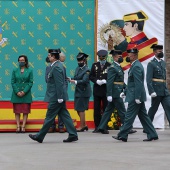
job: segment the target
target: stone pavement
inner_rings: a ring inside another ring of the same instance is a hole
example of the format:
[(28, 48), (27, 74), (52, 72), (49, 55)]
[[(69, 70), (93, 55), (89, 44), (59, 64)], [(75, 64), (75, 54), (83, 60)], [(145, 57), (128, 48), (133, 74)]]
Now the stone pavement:
[(142, 129), (137, 129), (138, 132), (129, 136), (128, 142), (124, 143), (124, 142), (114, 140), (111, 136), (116, 135), (118, 131), (114, 130), (110, 130), (110, 134), (93, 134), (91, 129), (87, 132), (79, 132), (79, 141), (72, 143), (64, 143), (61, 141), (67, 137), (67, 133), (63, 134), (56, 133), (48, 134), (42, 144), (33, 141), (28, 137), (28, 133), (23, 134), (9, 133), (0, 133), (0, 170), (126, 170), (170, 170), (170, 129), (161, 130), (157, 130), (159, 137), (159, 141), (147, 142), (143, 142), (147, 135), (142, 133)]

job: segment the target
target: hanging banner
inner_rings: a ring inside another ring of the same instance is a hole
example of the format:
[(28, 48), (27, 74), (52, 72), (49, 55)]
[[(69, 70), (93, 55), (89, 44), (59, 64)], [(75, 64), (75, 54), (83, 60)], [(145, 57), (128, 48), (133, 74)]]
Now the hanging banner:
[[(32, 96), (34, 101), (40, 101), (44, 100), (46, 89), (45, 74), (46, 66), (49, 64), (45, 62), (48, 54), (48, 49), (54, 49), (59, 48), (66, 56), (65, 64), (67, 69), (67, 77), (73, 77), (77, 63), (76, 57), (79, 52), (83, 52), (89, 55), (88, 60), (89, 67), (94, 61), (94, 22), (95, 0), (82, 1), (76, 0), (69, 0), (65, 1), (57, 0), (48, 1), (44, 0), (32, 1), (19, 1), (7, 0), (5, 1), (0, 1), (1, 10), (0, 11), (0, 101), (10, 101), (12, 92), (11, 81), (11, 77), (13, 69), (18, 67), (18, 57), (22, 54), (27, 55), (29, 62), (29, 66), (33, 69), (34, 81), (32, 89)], [(72, 102), (74, 99), (74, 95), (75, 85), (69, 83), (68, 90), (69, 98)]]
[[(104, 49), (109, 51), (113, 49), (118, 50), (122, 50), (124, 59), (127, 55), (126, 50), (133, 47), (138, 48), (139, 52), (138, 58), (144, 67), (146, 75), (146, 70), (148, 62), (153, 59), (154, 56), (153, 51), (150, 47), (154, 44), (159, 44), (164, 45), (164, 0), (154, 0), (140, 1), (140, 3), (135, 0), (108, 0), (102, 1), (104, 0), (98, 0), (98, 8), (97, 31), (97, 50)], [(155, 128), (164, 128), (164, 112), (161, 105), (155, 116), (154, 120), (154, 124)], [(127, 75), (130, 64), (124, 61), (122, 65), (125, 72), (125, 84), (127, 81)], [(146, 107), (147, 111), (151, 105), (151, 96), (150, 98), (145, 81), (145, 87), (147, 95)], [(134, 123), (134, 127), (142, 127), (137, 116)], [(112, 61), (111, 56), (108, 56), (108, 60)]]

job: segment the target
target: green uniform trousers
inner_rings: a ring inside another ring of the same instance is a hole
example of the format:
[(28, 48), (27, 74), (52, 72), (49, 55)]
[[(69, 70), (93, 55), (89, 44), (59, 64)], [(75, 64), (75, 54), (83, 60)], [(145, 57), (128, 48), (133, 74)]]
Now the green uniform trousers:
[(149, 109), (148, 114), (151, 120), (152, 122), (157, 111), (160, 104), (161, 103), (163, 107), (167, 118), (170, 124), (170, 97), (169, 95), (167, 96), (157, 96), (151, 99), (151, 107)]
[(113, 101), (112, 102), (108, 102), (108, 104), (102, 116), (102, 118), (98, 127), (98, 129), (101, 129), (106, 130), (107, 126), (107, 124), (110, 118), (112, 113), (113, 113), (115, 108), (118, 110), (118, 114), (120, 118), (122, 125), (124, 122), (125, 114), (126, 112), (125, 107), (123, 101), (123, 99), (121, 98), (113, 98)]
[(148, 139), (158, 137), (158, 136), (150, 119), (148, 115), (145, 107), (145, 103), (143, 102), (139, 104), (136, 104), (134, 101), (133, 103), (129, 103), (128, 106), (127, 111), (125, 115), (125, 120), (123, 125), (120, 130), (120, 133), (119, 131), (118, 136), (126, 139), (128, 138), (128, 134), (131, 129), (132, 126), (136, 117), (137, 114), (138, 116), (140, 121), (144, 129), (147, 133), (147, 137)]
[(48, 106), (48, 110), (47, 111), (45, 120), (43, 126), (40, 131), (36, 135), (38, 139), (43, 140), (48, 131), (51, 126), (52, 123), (58, 114), (60, 117), (63, 121), (66, 127), (68, 134), (69, 132), (69, 137), (72, 137), (77, 136), (77, 133), (75, 128), (73, 124), (73, 122), (67, 109), (66, 108), (66, 103), (64, 102), (60, 103), (56, 102), (50, 102)]

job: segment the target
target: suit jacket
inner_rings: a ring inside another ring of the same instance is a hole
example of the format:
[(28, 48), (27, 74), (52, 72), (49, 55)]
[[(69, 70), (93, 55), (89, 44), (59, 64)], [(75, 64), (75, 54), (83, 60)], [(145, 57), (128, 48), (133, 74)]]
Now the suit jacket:
[(128, 80), (126, 88), (126, 97), (125, 101), (129, 103), (134, 102), (135, 102), (135, 99), (139, 99), (142, 102), (146, 101), (146, 93), (144, 85), (144, 69), (142, 65), (139, 61), (140, 60), (136, 60), (131, 66), (130, 70), (129, 68), (128, 76)]
[[(31, 68), (26, 68), (24, 69), (24, 73), (21, 74), (21, 72), (20, 68), (17, 68), (13, 70), (12, 74), (11, 83), (13, 90), (11, 100), (12, 103), (31, 103), (32, 101), (31, 89), (33, 85), (33, 72)], [(17, 93), (21, 91), (24, 91), (25, 95), (22, 97), (17, 96)]]
[(75, 72), (74, 79), (75, 80), (77, 81), (77, 84), (75, 88), (75, 97), (90, 97), (91, 95), (91, 88), (89, 79), (89, 75), (90, 71), (87, 65), (86, 64), (83, 68), (77, 67)]
[(154, 92), (159, 96), (165, 96), (169, 95), (169, 92), (166, 86), (166, 82), (160, 82), (152, 81), (153, 78), (159, 79), (163, 79), (166, 80), (166, 66), (165, 61), (161, 60), (159, 63), (155, 57), (154, 59), (149, 62), (147, 66), (147, 73), (146, 77), (147, 85), (149, 93), (150, 94)]
[(124, 84), (114, 84), (114, 82), (124, 82), (124, 73), (122, 68), (117, 63), (113, 62), (111, 66), (108, 68), (107, 81), (107, 96), (112, 96), (112, 98), (118, 98), (120, 97), (120, 93), (124, 91), (123, 90), (126, 86), (125, 82)]
[(46, 94), (44, 100), (44, 101), (48, 102), (55, 101), (55, 102), (59, 100), (57, 99), (63, 99), (65, 102), (67, 99), (67, 94), (65, 80), (65, 74), (63, 66), (60, 61), (56, 61), (53, 65), (48, 75), (47, 87)]
[(94, 62), (91, 68), (90, 77), (89, 75), (90, 80), (94, 83), (93, 88), (93, 95), (99, 96), (103, 97), (106, 96), (106, 84), (101, 85), (101, 86), (96, 83), (97, 80), (101, 80), (103, 79), (107, 80), (107, 69), (111, 64), (108, 62), (106, 62), (102, 70), (100, 63), (101, 62), (96, 62), (95, 64)]

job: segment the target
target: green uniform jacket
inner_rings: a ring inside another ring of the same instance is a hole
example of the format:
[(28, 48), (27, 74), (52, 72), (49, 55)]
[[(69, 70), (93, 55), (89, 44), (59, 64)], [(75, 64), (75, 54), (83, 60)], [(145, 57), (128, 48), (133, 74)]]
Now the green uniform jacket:
[(132, 65), (130, 69), (129, 68), (128, 77), (128, 82), (126, 88), (126, 97), (125, 101), (129, 103), (134, 102), (135, 102), (135, 99), (139, 99), (142, 102), (146, 101), (146, 93), (144, 85), (144, 69), (142, 65), (139, 61), (140, 60), (136, 60)]
[(114, 98), (118, 98), (120, 97), (120, 93), (124, 91), (123, 90), (126, 86), (125, 82), (124, 84), (114, 84), (114, 82), (124, 82), (124, 73), (122, 68), (120, 67), (122, 66), (120, 66), (114, 62), (113, 62), (111, 66), (108, 68), (107, 81), (106, 86), (107, 84), (107, 96), (112, 96)]
[[(13, 90), (11, 100), (12, 103), (32, 103), (32, 99), (31, 90), (33, 83), (33, 72), (31, 68), (26, 68), (24, 69), (24, 73), (21, 74), (20, 68), (17, 68), (13, 70), (12, 74), (11, 83)], [(22, 97), (17, 96), (17, 93), (21, 91), (24, 91), (25, 95)]]
[(56, 61), (53, 65), (49, 73), (48, 74), (47, 88), (46, 93), (44, 100), (44, 101), (49, 102), (55, 101), (55, 102), (59, 100), (57, 99), (63, 99), (65, 102), (67, 99), (67, 94), (65, 78), (65, 74), (63, 66), (60, 61)]
[(81, 68), (79, 67), (77, 67), (75, 72), (74, 79), (75, 80), (77, 81), (77, 84), (75, 88), (75, 97), (90, 97), (91, 95), (91, 89), (90, 82), (89, 78), (90, 70), (87, 66), (86, 64), (85, 66)]
[(165, 96), (169, 95), (169, 94), (168, 90), (166, 86), (166, 82), (160, 82), (152, 81), (153, 78), (157, 79), (161, 79), (166, 80), (166, 66), (165, 61), (161, 60), (159, 63), (155, 57), (154, 59), (149, 62), (147, 66), (147, 72), (146, 77), (147, 85), (149, 93), (149, 94), (153, 94), (151, 93), (156, 92), (157, 96)]

